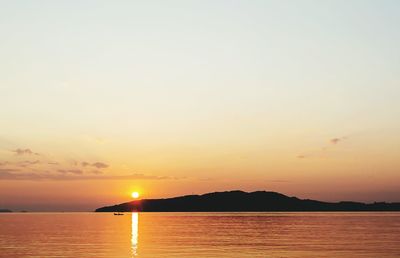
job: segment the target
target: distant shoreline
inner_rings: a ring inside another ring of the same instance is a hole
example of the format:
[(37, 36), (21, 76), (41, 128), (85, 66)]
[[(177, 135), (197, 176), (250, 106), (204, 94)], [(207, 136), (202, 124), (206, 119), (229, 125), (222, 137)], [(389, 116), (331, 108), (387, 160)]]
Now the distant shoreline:
[(400, 203), (388, 203), (384, 202), (366, 203), (346, 201), (340, 202), (325, 202), (314, 200), (304, 199), (300, 199), (296, 197), (290, 197), (280, 193), (274, 192), (259, 191), (253, 192), (246, 192), (236, 191), (217, 192), (200, 195), (191, 195), (162, 199), (146, 199), (123, 203), (115, 205), (102, 207), (95, 210), (97, 212), (129, 212), (133, 211), (142, 212), (387, 212), (400, 211)]

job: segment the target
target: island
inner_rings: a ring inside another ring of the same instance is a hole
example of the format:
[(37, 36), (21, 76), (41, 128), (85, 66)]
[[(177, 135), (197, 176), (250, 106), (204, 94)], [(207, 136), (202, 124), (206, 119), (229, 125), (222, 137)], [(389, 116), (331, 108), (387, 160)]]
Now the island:
[(0, 212), (12, 212), (12, 211), (8, 209), (4, 209), (0, 208)]
[(95, 210), (97, 212), (262, 212), (295, 211), (400, 211), (400, 203), (389, 203), (383, 202), (365, 203), (348, 201), (336, 202), (328, 202), (306, 199), (300, 199), (296, 197), (290, 197), (280, 193), (275, 192), (263, 191), (247, 192), (236, 190), (237, 191), (214, 192), (201, 195), (189, 195), (171, 198), (159, 199), (144, 199), (127, 202), (111, 206), (102, 207)]

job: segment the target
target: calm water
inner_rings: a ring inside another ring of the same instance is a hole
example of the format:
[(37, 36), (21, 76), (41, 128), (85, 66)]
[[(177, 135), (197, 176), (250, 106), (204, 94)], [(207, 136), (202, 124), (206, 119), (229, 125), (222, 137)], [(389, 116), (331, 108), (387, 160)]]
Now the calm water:
[(123, 216), (115, 216), (111, 213), (21, 213), (17, 214), (0, 214), (0, 257), (148, 257), (152, 258), (163, 257), (375, 257), (400, 257), (400, 213), (138, 213), (127, 213)]

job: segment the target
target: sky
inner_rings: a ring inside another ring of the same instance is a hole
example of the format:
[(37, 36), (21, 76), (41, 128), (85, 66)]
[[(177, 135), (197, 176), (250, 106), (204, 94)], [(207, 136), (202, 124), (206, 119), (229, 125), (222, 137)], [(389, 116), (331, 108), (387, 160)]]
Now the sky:
[(101, 206), (129, 201), (131, 191), (140, 191), (142, 198), (157, 198), (238, 189), (247, 191), (264, 190), (276, 191), (292, 196), (330, 201), (349, 200), (369, 202), (378, 201), (400, 201), (400, 29), (400, 1), (316, 1), (87, 1), (45, 1), (0, 1), (0, 208), (35, 211), (89, 211)]

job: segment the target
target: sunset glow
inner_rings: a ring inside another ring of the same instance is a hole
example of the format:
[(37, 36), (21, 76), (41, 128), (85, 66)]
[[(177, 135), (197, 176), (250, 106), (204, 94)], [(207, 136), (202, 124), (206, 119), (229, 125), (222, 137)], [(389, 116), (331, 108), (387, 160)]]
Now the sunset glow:
[(15, 210), (44, 211), (89, 211), (101, 206), (139, 198), (139, 193), (150, 199), (237, 189), (246, 191), (269, 190), (293, 196), (329, 201), (400, 201), (400, 101), (400, 29), (399, 1), (382, 4), (378, 1), (355, 1), (353, 5), (340, 1), (245, 1), (182, 1), (173, 5), (167, 1), (118, 1), (118, 5), (111, 1), (47, 1), (39, 4), (35, 1), (5, 1), (0, 10), (4, 40), (0, 41), (0, 206)]
[(165, 0), (137, 1), (5, 0), (0, 3), (0, 186), (0, 257), (152, 257), (215, 257), (222, 258), (277, 257), (296, 258), (321, 257), (342, 258), (399, 257), (400, 250), (400, 0), (299, 0), (203, 0), (199, 1)]
[(132, 192), (131, 197), (135, 199), (139, 198), (139, 196), (140, 196), (138, 192)]

